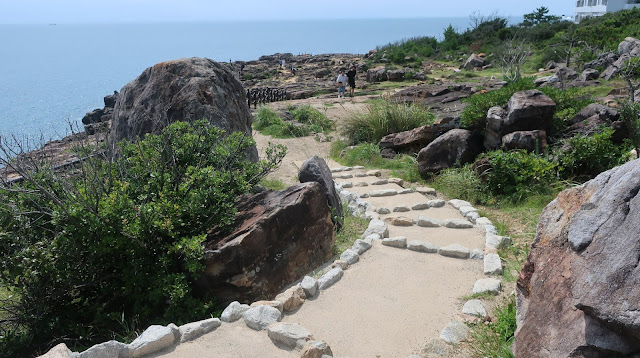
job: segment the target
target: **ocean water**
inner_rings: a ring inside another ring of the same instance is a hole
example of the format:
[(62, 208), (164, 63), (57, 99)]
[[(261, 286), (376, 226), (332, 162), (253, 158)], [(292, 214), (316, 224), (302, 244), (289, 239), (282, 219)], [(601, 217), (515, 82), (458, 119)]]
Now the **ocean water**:
[(263, 55), (278, 53), (365, 53), (381, 45), (417, 36), (440, 36), (449, 23), (461, 31), (468, 27), (469, 18), (423, 18), (418, 19), (344, 20), (253, 22), (184, 23), (48, 25), (0, 25), (0, 135), (13, 135), (32, 138), (57, 139), (69, 133), (70, 124), (77, 125), (85, 113), (93, 109), (103, 107), (103, 97), (117, 90), (136, 77), (146, 68), (158, 62), (186, 57), (206, 57), (219, 61), (254, 60)]

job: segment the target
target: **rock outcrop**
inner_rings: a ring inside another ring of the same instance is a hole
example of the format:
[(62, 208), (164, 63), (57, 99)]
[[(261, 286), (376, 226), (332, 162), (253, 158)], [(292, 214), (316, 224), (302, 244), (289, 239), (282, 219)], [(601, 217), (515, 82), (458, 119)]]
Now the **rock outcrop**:
[(82, 119), (83, 126), (87, 135), (92, 135), (100, 131), (105, 131), (107, 130), (112, 119), (113, 109), (119, 93), (115, 90), (113, 95), (104, 96), (104, 107), (100, 109), (96, 109), (85, 114), (85, 115)]
[(543, 93), (537, 90), (518, 91), (513, 95), (505, 108), (499, 107), (492, 107), (488, 112), (484, 144), (485, 148), (490, 150), (498, 148), (502, 143), (502, 138), (504, 135), (518, 131), (523, 131), (542, 130), (547, 131), (551, 128), (556, 107), (555, 102)]
[(454, 118), (448, 117), (439, 120), (433, 124), (428, 125), (416, 128), (408, 131), (391, 134), (382, 138), (378, 144), (381, 149), (391, 149), (396, 152), (405, 152), (414, 153), (425, 147), (430, 143), (441, 135), (452, 129), (459, 127), (459, 123)]
[(317, 156), (313, 156), (304, 162), (300, 168), (298, 175), (299, 180), (301, 183), (312, 182), (318, 182), (322, 187), (329, 206), (331, 207), (332, 213), (332, 219), (337, 228), (340, 229), (342, 220), (344, 217), (342, 202), (335, 188), (335, 184), (330, 170), (324, 159)]
[(539, 130), (532, 131), (518, 131), (510, 133), (502, 137), (502, 147), (508, 150), (519, 149), (526, 150), (530, 152), (543, 153), (547, 145), (547, 136), (545, 131)]
[(205, 260), (205, 271), (198, 283), (201, 289), (208, 292), (220, 302), (225, 304), (232, 301), (249, 302), (259, 299), (271, 298), (282, 292), (283, 288), (299, 279), (329, 259), (333, 253), (335, 234), (330, 211), (322, 186), (314, 181), (296, 185), (284, 190), (276, 192), (267, 191), (246, 197), (240, 202), (237, 218), (238, 225), (231, 233), (224, 235), (214, 230), (210, 232), (206, 243)]
[(470, 131), (462, 129), (454, 129), (449, 131), (432, 142), (420, 151), (417, 158), (419, 171), (423, 176), (428, 174), (435, 173), (447, 168), (450, 168), (457, 164), (471, 163), (482, 150), (482, 140), (480, 136), (475, 134)]
[(640, 353), (640, 269), (638, 265), (640, 258), (640, 194), (640, 160), (636, 160), (605, 172), (581, 186), (563, 191), (546, 207), (541, 215), (532, 249), (517, 284), (518, 328), (515, 337), (515, 355), (525, 357), (619, 357)]
[[(142, 74), (122, 88), (114, 106), (110, 137), (112, 143), (125, 139), (132, 142), (148, 133), (158, 133), (168, 124), (178, 121), (187, 121), (191, 122), (202, 119), (207, 119), (214, 125), (228, 132), (241, 132), (250, 137), (252, 133), (251, 127), (252, 119), (247, 103), (246, 93), (242, 85), (234, 76), (227, 66), (206, 58), (185, 58), (177, 60), (159, 63), (144, 70)], [(254, 146), (248, 153), (250, 159), (257, 160), (257, 151)]]

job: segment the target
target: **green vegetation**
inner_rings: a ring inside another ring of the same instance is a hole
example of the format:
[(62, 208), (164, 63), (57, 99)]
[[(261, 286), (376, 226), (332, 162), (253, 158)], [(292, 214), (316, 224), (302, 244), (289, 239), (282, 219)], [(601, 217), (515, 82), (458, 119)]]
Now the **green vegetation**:
[(365, 113), (353, 113), (345, 122), (343, 134), (349, 138), (352, 144), (365, 143), (377, 143), (380, 139), (389, 134), (410, 130), (425, 125), (434, 123), (436, 119), (435, 115), (427, 108), (418, 104), (412, 104), (400, 103), (388, 100), (379, 100), (369, 104)]
[(334, 252), (339, 255), (346, 250), (352, 247), (355, 240), (359, 239), (361, 234), (365, 231), (368, 225), (368, 220), (366, 219), (354, 216), (346, 209), (346, 203), (343, 203), (344, 211), (344, 222), (341, 230), (336, 233), (336, 239), (334, 248)]
[(268, 149), (265, 160), (254, 164), (246, 159), (246, 150), (254, 141), (239, 133), (226, 134), (204, 120), (194, 124), (176, 123), (169, 126), (159, 135), (150, 135), (134, 144), (121, 143), (118, 157), (109, 162), (97, 157), (86, 159), (75, 174), (53, 172), (50, 166), (44, 165), (32, 171), (21, 167), (25, 181), (0, 192), (1, 207), (0, 214), (0, 285), (10, 294), (0, 307), (4, 320), (0, 322), (0, 357), (27, 356), (63, 341), (75, 349), (120, 336), (123, 330), (147, 326), (153, 323), (185, 323), (215, 313), (218, 308), (213, 300), (202, 292), (196, 292), (194, 283), (202, 271), (203, 245), (211, 228), (226, 231), (234, 222), (236, 198), (248, 191), (279, 164), (285, 153), (283, 146)]
[(298, 106), (292, 106), (288, 108), (288, 112), (291, 118), (285, 119), (281, 118), (275, 111), (266, 106), (261, 106), (255, 115), (254, 128), (264, 134), (279, 138), (286, 138), (307, 136), (314, 132), (319, 133), (319, 132), (328, 133), (335, 124), (322, 113), (309, 105)]
[(516, 306), (514, 297), (510, 297), (497, 308), (494, 313), (497, 321), (488, 323), (480, 322), (472, 325), (470, 351), (477, 357), (500, 358), (510, 358), (514, 356), (510, 349), (516, 328)]
[(588, 136), (579, 135), (569, 139), (569, 150), (560, 152), (558, 161), (561, 167), (561, 172), (563, 176), (567, 178), (588, 179), (593, 177), (602, 172), (619, 165), (623, 164), (628, 158), (629, 145), (616, 145), (611, 140), (614, 130), (610, 128), (603, 128), (601, 132)]
[(347, 146), (347, 144), (341, 141), (336, 141), (332, 143), (330, 154), (332, 158), (343, 165), (348, 166), (362, 165), (366, 167), (385, 169), (391, 170), (392, 175), (410, 182), (419, 182), (421, 179), (417, 165), (416, 158), (408, 155), (400, 155), (393, 159), (387, 159), (383, 158), (377, 145), (372, 143), (363, 143), (356, 146)]
[(443, 193), (451, 198), (456, 198), (478, 204), (483, 203), (488, 203), (491, 201), (488, 188), (485, 182), (483, 182), (473, 169), (471, 165), (469, 164), (461, 167), (447, 169), (441, 172), (430, 181), (430, 185), (438, 191)]

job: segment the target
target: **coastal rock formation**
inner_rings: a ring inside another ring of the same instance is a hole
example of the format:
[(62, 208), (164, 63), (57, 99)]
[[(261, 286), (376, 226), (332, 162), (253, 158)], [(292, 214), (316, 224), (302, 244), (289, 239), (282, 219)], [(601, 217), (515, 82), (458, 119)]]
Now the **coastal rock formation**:
[(520, 357), (608, 357), (629, 356), (640, 353), (640, 272), (638, 265), (640, 254), (640, 239), (638, 235), (640, 222), (640, 160), (636, 160), (605, 172), (581, 186), (564, 191), (543, 210), (531, 251), (517, 284), (517, 297), (518, 329), (515, 336), (515, 356)]
[(385, 67), (383, 66), (378, 66), (378, 67), (371, 69), (367, 70), (366, 75), (366, 81), (369, 82), (377, 82), (386, 81), (388, 78), (387, 71)]
[[(115, 103), (110, 134), (112, 144), (123, 139), (133, 141), (149, 133), (158, 133), (168, 124), (178, 121), (187, 121), (191, 122), (202, 119), (207, 119), (214, 125), (228, 132), (234, 131), (243, 133), (250, 137), (252, 133), (251, 127), (252, 119), (247, 103), (246, 94), (242, 85), (234, 76), (227, 66), (209, 59), (199, 58), (185, 58), (160, 63), (148, 68), (137, 78), (123, 87)], [(257, 151), (254, 146), (248, 153), (250, 159), (257, 160)]]
[(221, 303), (227, 303), (232, 301), (249, 302), (259, 299), (275, 297), (285, 287), (327, 261), (332, 256), (335, 237), (334, 226), (331, 220), (331, 214), (322, 186), (314, 181), (296, 185), (278, 192), (267, 191), (246, 197), (240, 202), (237, 217), (237, 227), (227, 234), (211, 231), (205, 244), (205, 271), (199, 282), (200, 289), (208, 292)]
[(502, 145), (506, 150), (523, 149), (532, 152), (543, 153), (547, 145), (547, 136), (545, 131), (539, 130), (535, 130), (533, 131), (518, 131), (510, 133), (502, 137)]
[(556, 107), (555, 102), (543, 93), (537, 90), (518, 91), (513, 95), (505, 108), (499, 107), (492, 107), (488, 112), (484, 143), (485, 148), (490, 150), (498, 148), (502, 143), (502, 138), (504, 135), (518, 131), (542, 130), (547, 131), (551, 128)]
[(325, 160), (317, 156), (313, 156), (304, 162), (300, 168), (298, 176), (300, 183), (313, 182), (318, 182), (322, 187), (328, 203), (332, 211), (332, 218), (337, 228), (340, 229), (342, 220), (344, 216), (342, 205), (342, 201), (337, 193), (331, 171), (325, 161)]
[(107, 130), (111, 121), (113, 112), (113, 108), (117, 99), (118, 93), (116, 90), (113, 95), (109, 95), (104, 97), (104, 102), (105, 106), (101, 109), (96, 109), (87, 113), (82, 119), (83, 126), (87, 135), (92, 135), (97, 132)]
[(391, 149), (397, 152), (417, 152), (426, 146), (441, 135), (452, 129), (459, 127), (459, 122), (450, 117), (446, 117), (439, 120), (433, 124), (420, 127), (407, 131), (388, 135), (382, 138), (378, 144), (381, 149)]
[(482, 68), (485, 64), (484, 56), (476, 54), (471, 54), (463, 64), (461, 67), (467, 70), (482, 69)]
[(450, 168), (457, 164), (471, 163), (482, 150), (482, 141), (481, 137), (467, 130), (461, 129), (454, 129), (449, 131), (432, 142), (420, 151), (417, 158), (419, 171), (423, 176), (428, 174), (435, 173), (447, 168)]

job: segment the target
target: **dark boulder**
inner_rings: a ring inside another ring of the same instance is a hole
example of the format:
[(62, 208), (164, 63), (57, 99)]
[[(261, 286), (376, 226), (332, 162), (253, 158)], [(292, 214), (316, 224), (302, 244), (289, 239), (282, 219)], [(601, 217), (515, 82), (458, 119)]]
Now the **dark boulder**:
[(579, 79), (579, 81), (585, 81), (596, 80), (600, 76), (600, 72), (598, 70), (594, 69), (586, 69), (580, 74)]
[(618, 111), (610, 107), (597, 103), (592, 103), (585, 107), (572, 118), (572, 123), (578, 123), (596, 115), (601, 119), (605, 121), (610, 122), (616, 121), (620, 118)]
[(506, 117), (502, 124), (502, 133), (505, 134), (517, 131), (535, 130), (538, 129), (548, 131), (552, 126), (556, 105), (550, 97), (537, 90), (528, 90), (524, 91), (516, 92), (509, 101), (507, 107), (508, 112)]
[(544, 210), (540, 217), (536, 237), (517, 284), (517, 312), (518, 328), (515, 335), (514, 354), (518, 357), (625, 357), (640, 353), (640, 268), (638, 264), (640, 257), (640, 160), (636, 160), (605, 172), (583, 185), (563, 191)]
[(105, 113), (104, 109), (94, 109), (94, 110), (87, 113), (85, 115), (82, 119), (82, 123), (85, 125), (96, 123), (100, 122)]
[(366, 81), (369, 82), (379, 82), (388, 80), (387, 69), (383, 66), (379, 66), (372, 69), (367, 70), (366, 75)]
[(531, 131), (538, 130), (547, 131), (552, 127), (556, 105), (553, 100), (538, 90), (529, 90), (517, 92), (510, 98), (506, 108), (496, 106), (489, 109), (487, 116), (484, 144), (485, 148), (491, 150), (499, 148), (502, 143), (502, 137), (510, 133), (518, 131)]
[(606, 68), (616, 61), (618, 59), (618, 55), (612, 52), (610, 52), (599, 55), (597, 59), (584, 64), (584, 69), (601, 69)]
[(446, 132), (459, 126), (459, 122), (455, 118), (448, 117), (439, 120), (433, 124), (420, 127), (407, 131), (388, 135), (382, 138), (378, 145), (382, 149), (391, 149), (397, 152), (405, 152), (414, 153), (425, 147), (434, 140)]
[(405, 72), (404, 70), (389, 70), (391, 71), (387, 71), (387, 79), (390, 81), (400, 81), (404, 80)]
[(119, 93), (116, 91), (114, 91), (114, 94), (105, 96), (104, 99), (105, 108), (113, 108), (115, 105)]
[(272, 299), (286, 287), (307, 274), (328, 260), (333, 254), (335, 234), (329, 207), (321, 185), (315, 182), (296, 185), (278, 192), (266, 191), (243, 198), (240, 203), (237, 216), (237, 227), (228, 234), (223, 235), (214, 229), (209, 233), (205, 247), (205, 271), (197, 283), (200, 289), (214, 297), (223, 305), (232, 301), (249, 302), (261, 299)]
[(578, 78), (579, 74), (574, 70), (570, 68), (566, 67), (561, 67), (563, 68), (559, 68), (556, 72), (556, 76), (562, 81), (573, 80)]
[(481, 69), (485, 64), (484, 58), (476, 54), (471, 54), (463, 64), (461, 67), (467, 70)]
[(543, 153), (547, 145), (547, 139), (546, 132), (541, 130), (536, 130), (532, 131), (518, 131), (510, 133), (502, 137), (502, 145), (506, 150), (521, 149), (526, 150), (530, 152)]
[[(251, 126), (252, 118), (247, 104), (246, 93), (242, 85), (226, 66), (209, 59), (199, 58), (187, 58), (159, 63), (147, 69), (137, 78), (123, 87), (119, 94), (115, 105), (110, 134), (110, 142), (117, 142), (123, 139), (133, 141), (149, 133), (158, 133), (169, 124), (178, 121), (187, 121), (191, 122), (202, 119), (207, 119), (214, 125), (228, 132), (239, 132), (251, 137), (252, 133)], [(257, 160), (257, 150), (253, 146), (248, 154), (251, 160)]]
[(335, 184), (332, 175), (331, 171), (324, 159), (317, 156), (313, 156), (305, 161), (299, 169), (298, 178), (301, 183), (312, 182), (316, 182), (321, 185), (328, 203), (332, 211), (332, 219), (339, 230), (344, 217), (342, 205), (342, 202), (335, 188)]
[(482, 150), (482, 140), (481, 136), (475, 134), (470, 131), (462, 129), (454, 129), (447, 132), (433, 141), (419, 152), (417, 160), (420, 173), (424, 176), (430, 174), (439, 172), (444, 169), (451, 168), (458, 164), (464, 164), (472, 162)]

